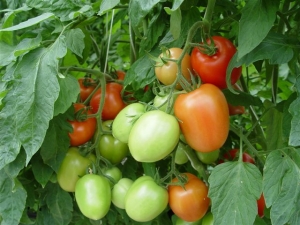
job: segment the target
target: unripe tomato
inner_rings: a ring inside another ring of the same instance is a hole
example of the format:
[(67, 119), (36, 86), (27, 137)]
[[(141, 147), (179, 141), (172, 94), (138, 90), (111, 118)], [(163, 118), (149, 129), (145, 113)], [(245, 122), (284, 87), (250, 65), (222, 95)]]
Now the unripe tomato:
[(214, 223), (213, 214), (211, 212), (207, 212), (209, 213), (206, 213), (204, 217), (202, 219), (202, 225), (213, 225)]
[(208, 188), (204, 182), (194, 175), (190, 173), (183, 173), (187, 177), (187, 181), (184, 185), (184, 187), (177, 185), (172, 185), (172, 183), (177, 183), (179, 182), (178, 178), (174, 178), (171, 183), (168, 187), (169, 199), (169, 205), (175, 215), (184, 220), (190, 222), (196, 221), (200, 219), (204, 216), (208, 209), (210, 204), (210, 200), (208, 197)]
[(186, 154), (185, 153), (184, 149), (187, 148), (191, 148), (188, 145), (184, 144), (181, 142), (179, 142), (179, 143), (176, 150), (175, 155), (175, 163), (180, 165), (183, 164), (187, 163), (189, 160)]
[[(226, 80), (226, 71), (229, 63), (231, 59), (236, 52), (236, 48), (235, 47), (230, 40), (220, 36), (213, 36), (212, 38), (216, 48), (216, 51), (214, 55), (209, 55), (203, 52), (203, 48), (196, 47), (192, 50), (191, 57), (191, 65), (193, 69), (200, 77), (203, 83), (208, 83), (213, 84), (217, 86), (222, 89), (227, 87)], [(241, 75), (242, 68), (240, 67), (238, 68), (234, 68), (231, 74), (231, 84), (235, 84)], [(207, 42), (209, 44), (212, 42), (208, 39)]]
[[(154, 97), (153, 102), (153, 106), (157, 108), (162, 111), (167, 112), (168, 107), (168, 103), (169, 93), (167, 94), (160, 93)], [(170, 111), (173, 115), (174, 109), (173, 111), (173, 107), (176, 97), (177, 99), (177, 94), (172, 94), (172, 95), (169, 100), (169, 102), (171, 109)]]
[(125, 210), (129, 217), (138, 222), (147, 222), (152, 220), (162, 213), (168, 205), (168, 191), (154, 182), (153, 178), (148, 176), (144, 176), (137, 179), (131, 186), (127, 192), (125, 199)]
[(202, 225), (202, 221), (201, 219), (193, 222), (189, 222), (184, 220), (180, 218), (175, 215), (176, 216), (175, 225)]
[(91, 154), (86, 157), (82, 156), (79, 152), (79, 149), (75, 147), (71, 147), (66, 154), (65, 158), (63, 160), (57, 173), (57, 180), (59, 184), (62, 189), (68, 192), (74, 192), (76, 183), (80, 177), (84, 175), (86, 173), (86, 169), (94, 162), (96, 161), (96, 159), (95, 155)]
[[(114, 166), (109, 168), (104, 169), (103, 174), (108, 180), (111, 187), (113, 187), (115, 183), (117, 183), (122, 177), (122, 173), (120, 169), (118, 167)], [(113, 181), (113, 182), (110, 180), (111, 178)]]
[(132, 156), (136, 161), (143, 162), (155, 162), (161, 160), (173, 151), (179, 140), (180, 131), (178, 123), (175, 117), (164, 112), (159, 110), (153, 110), (145, 113), (137, 120), (133, 126), (129, 135), (129, 139), (128, 143), (130, 152)]
[(195, 150), (201, 152), (210, 152), (220, 148), (226, 141), (229, 131), (229, 114), (228, 105), (225, 97), (221, 90), (212, 84), (203, 84), (198, 88), (191, 92), (179, 95), (176, 100), (174, 106), (174, 111), (175, 115), (178, 119), (182, 134), (183, 134), (188, 145), (192, 147)]
[(196, 154), (200, 161), (206, 164), (211, 164), (215, 162), (219, 157), (220, 151), (218, 148), (217, 150), (209, 152), (200, 152), (196, 151)]
[(108, 212), (110, 208), (111, 202), (111, 189), (108, 181), (105, 177), (93, 174), (87, 174), (79, 179), (76, 184), (75, 191), (75, 197), (79, 208), (83, 215), (93, 220), (98, 220), (104, 217)]
[[(93, 136), (96, 130), (96, 124), (97, 126), (96, 118), (88, 118), (88, 119), (69, 121), (73, 129), (73, 131), (72, 132), (68, 134), (70, 138), (70, 145), (73, 146), (78, 146), (84, 144), (90, 140)], [(74, 103), (75, 113), (82, 109), (81, 114), (84, 117), (85, 114), (89, 115), (93, 113), (83, 104), (81, 103)]]
[[(176, 63), (172, 61), (162, 61), (166, 59), (164, 59), (160, 62), (156, 63), (155, 70), (155, 74), (158, 80), (165, 85), (170, 85), (175, 82), (178, 72), (178, 68)], [(182, 74), (185, 78), (186, 80), (190, 82), (191, 80), (190, 73), (191, 69), (190, 56), (186, 53), (181, 63)], [(183, 50), (179, 48), (171, 48), (167, 50), (160, 54), (159, 58), (164, 58), (171, 59), (175, 60), (179, 58)], [(181, 86), (178, 82), (176, 85), (176, 89), (181, 90), (182, 88)]]
[(127, 193), (127, 192), (133, 183), (133, 182), (131, 179), (127, 178), (122, 178), (117, 182), (119, 183), (115, 184), (112, 190), (112, 203), (117, 207), (123, 209), (125, 209), (125, 197)]

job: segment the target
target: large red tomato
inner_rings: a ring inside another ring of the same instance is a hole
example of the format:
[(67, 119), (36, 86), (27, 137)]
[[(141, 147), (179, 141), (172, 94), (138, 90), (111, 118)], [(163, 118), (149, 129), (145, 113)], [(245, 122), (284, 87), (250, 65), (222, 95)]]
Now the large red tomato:
[(174, 106), (174, 111), (175, 115), (178, 119), (181, 130), (187, 143), (195, 150), (201, 152), (210, 152), (218, 149), (223, 145), (227, 138), (229, 130), (229, 114), (228, 105), (225, 97), (221, 90), (212, 84), (203, 84), (198, 88), (191, 92), (179, 95), (176, 100)]
[[(214, 36), (212, 37), (216, 50), (215, 54), (209, 55), (204, 52), (204, 48), (195, 47), (191, 54), (191, 64), (193, 69), (200, 77), (203, 83), (210, 83), (215, 85), (221, 88), (227, 88), (226, 81), (226, 71), (229, 63), (231, 59), (236, 52), (236, 48), (231, 41), (223, 37), (219, 36)], [(239, 78), (241, 74), (242, 68), (238, 67), (239, 68), (234, 68), (231, 74), (231, 83), (235, 84)], [(206, 41), (210, 44), (212, 42), (209, 40)]]
[[(104, 107), (102, 113), (102, 119), (105, 120), (110, 120), (114, 119), (119, 112), (126, 106), (122, 99), (121, 93), (123, 86), (117, 83), (109, 83), (107, 84), (106, 85), (105, 100)], [(97, 113), (100, 103), (101, 96), (102, 92), (99, 88), (92, 97), (90, 103), (91, 108), (93, 113)]]
[(90, 140), (93, 136), (95, 132), (97, 123), (96, 118), (93, 117), (88, 119), (84, 118), (87, 115), (92, 114), (91, 110), (87, 108), (84, 104), (80, 103), (75, 103), (74, 105), (75, 113), (79, 113), (80, 110), (80, 116), (78, 117), (83, 117), (79, 120), (69, 121), (73, 129), (73, 132), (69, 133), (70, 141), (70, 145), (73, 146), (78, 146), (83, 144)]
[(190, 222), (196, 221), (202, 218), (206, 213), (208, 209), (210, 204), (210, 200), (208, 197), (208, 188), (205, 183), (196, 176), (190, 173), (184, 173), (187, 177), (187, 181), (183, 187), (178, 185), (172, 185), (172, 183), (179, 183), (178, 178), (174, 178), (171, 183), (168, 187), (169, 199), (169, 205), (175, 215), (184, 220)]

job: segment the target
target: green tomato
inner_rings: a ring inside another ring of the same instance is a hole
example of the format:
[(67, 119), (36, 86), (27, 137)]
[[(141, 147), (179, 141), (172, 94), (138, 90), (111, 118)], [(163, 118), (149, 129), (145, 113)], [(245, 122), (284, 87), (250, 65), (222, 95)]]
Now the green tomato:
[(79, 208), (83, 215), (93, 220), (98, 220), (104, 217), (108, 212), (110, 208), (111, 202), (111, 189), (108, 180), (104, 176), (100, 176), (95, 174), (87, 174), (78, 180), (76, 184), (75, 191), (75, 198)]
[(127, 192), (133, 183), (133, 182), (131, 179), (127, 178), (121, 178), (114, 186), (112, 190), (112, 203), (117, 207), (123, 209), (125, 209), (125, 197)]
[(175, 220), (175, 225), (201, 225), (202, 219), (192, 222), (189, 222), (184, 220), (180, 218), (175, 215), (176, 219)]
[(138, 222), (147, 222), (152, 220), (155, 218), (165, 210), (168, 204), (168, 193), (166, 189), (156, 184), (154, 180), (149, 176), (144, 176), (137, 179), (131, 186), (127, 192), (125, 199), (125, 210), (129, 217)]
[(112, 125), (112, 133), (115, 138), (121, 141), (121, 142), (128, 143), (129, 134), (135, 121), (143, 114), (145, 113), (145, 107), (143, 104), (139, 103), (132, 103), (121, 110), (116, 117)]
[(187, 148), (191, 148), (188, 145), (184, 144), (181, 142), (179, 142), (179, 143), (176, 150), (175, 155), (175, 163), (180, 165), (183, 164), (187, 163), (189, 161), (187, 155), (185, 153), (184, 149)]
[(202, 225), (213, 225), (214, 222), (213, 215), (211, 212), (207, 212), (209, 213), (206, 213), (204, 217), (202, 219)]
[[(156, 95), (153, 101), (153, 106), (157, 107), (160, 110), (166, 112), (168, 107), (168, 102), (169, 94), (165, 94), (165, 95), (162, 93), (158, 93), (160, 94)], [(169, 100), (171, 105), (169, 106), (172, 108), (171, 112), (175, 111), (173, 109), (173, 105), (175, 100), (177, 96), (178, 95), (172, 95)]]
[(180, 130), (178, 122), (175, 117), (164, 112), (159, 110), (152, 110), (154, 111), (149, 111), (142, 115), (135, 123), (130, 132), (128, 146), (129, 144), (129, 150), (131, 154), (136, 161), (143, 162), (155, 162), (161, 160), (173, 151), (179, 140)]
[[(103, 171), (103, 175), (107, 178), (111, 187), (116, 183), (122, 178), (122, 174), (121, 170), (117, 167), (113, 166), (114, 167), (107, 168)], [(112, 179), (113, 181), (113, 182), (111, 181)]]
[(195, 151), (197, 156), (201, 162), (205, 163), (206, 164), (211, 164), (215, 162), (219, 157), (220, 151), (218, 148), (217, 150), (210, 152), (201, 152)]
[(71, 147), (67, 152), (65, 157), (63, 160), (57, 173), (57, 180), (59, 184), (62, 189), (68, 192), (74, 192), (76, 183), (80, 177), (86, 174), (86, 169), (93, 163), (91, 162), (95, 162), (95, 155), (92, 154), (86, 157), (82, 156), (79, 151), (80, 150), (76, 147)]

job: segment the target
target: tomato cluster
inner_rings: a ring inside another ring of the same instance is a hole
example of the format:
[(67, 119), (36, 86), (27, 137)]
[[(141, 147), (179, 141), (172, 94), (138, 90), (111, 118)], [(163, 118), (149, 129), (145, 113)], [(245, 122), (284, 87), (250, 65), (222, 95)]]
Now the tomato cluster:
[[(70, 141), (70, 147), (57, 174), (57, 180), (62, 189), (69, 192), (75, 192), (76, 201), (81, 212), (87, 217), (93, 220), (97, 220), (106, 216), (112, 204), (116, 207), (124, 210), (131, 219), (138, 222), (147, 222), (156, 218), (164, 211), (169, 209), (170, 213), (178, 218), (176, 224), (183, 222), (191, 224), (197, 224), (201, 221), (209, 223), (213, 222), (208, 194), (209, 185), (203, 174), (188, 169), (184, 165), (190, 161), (204, 166), (208, 165), (215, 166), (223, 160), (234, 160), (238, 153), (236, 148), (220, 156), (221, 149), (226, 141), (229, 133), (230, 115), (240, 114), (242, 112), (232, 112), (232, 107), (227, 101), (221, 89), (226, 87), (226, 69), (229, 62), (236, 50), (229, 40), (219, 37), (212, 37), (216, 50), (213, 56), (206, 56), (202, 48), (194, 48), (191, 55), (178, 48), (165, 49), (158, 58), (155, 68), (155, 74), (160, 84), (159, 91), (150, 102), (125, 102), (122, 93), (126, 93), (121, 83), (126, 75), (123, 71), (116, 71), (110, 80), (106, 81), (104, 93), (103, 87), (98, 88), (98, 82), (90, 78), (79, 79), (80, 91), (80, 103), (74, 103), (75, 113), (74, 121), (69, 121), (74, 130), (69, 133)], [(134, 179), (128, 177), (124, 177), (120, 169), (127, 163), (128, 158), (144, 164), (150, 164), (170, 159), (172, 171), (163, 178), (142, 174)], [(232, 74), (232, 85), (236, 82), (240, 75), (240, 68), (236, 68)], [(255, 163), (254, 159), (247, 153), (243, 153), (243, 161)], [(202, 85), (194, 85), (196, 74), (200, 76)], [(207, 65), (205, 69), (202, 64)]]

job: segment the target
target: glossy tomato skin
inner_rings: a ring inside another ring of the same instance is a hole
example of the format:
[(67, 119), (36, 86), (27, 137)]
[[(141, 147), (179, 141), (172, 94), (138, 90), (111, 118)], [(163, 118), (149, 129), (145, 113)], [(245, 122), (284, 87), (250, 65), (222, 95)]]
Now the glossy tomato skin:
[[(72, 132), (68, 134), (70, 138), (70, 145), (73, 146), (78, 146), (83, 144), (89, 141), (93, 136), (96, 130), (97, 123), (96, 118), (92, 117), (81, 121), (73, 120), (75, 121), (69, 121), (73, 129), (73, 131)], [(75, 113), (79, 111), (79, 110), (83, 110), (81, 114), (85, 114), (89, 115), (92, 114), (91, 110), (87, 108), (84, 104), (80, 103), (74, 103)]]
[(134, 123), (140, 116), (146, 112), (145, 105), (144, 105), (140, 103), (133, 103), (128, 105), (120, 111), (114, 120), (113, 124), (112, 125), (112, 133), (114, 137), (124, 143), (128, 143), (128, 141), (129, 135)]
[(79, 208), (83, 215), (93, 220), (98, 220), (104, 217), (108, 213), (111, 203), (111, 188), (106, 178), (95, 174), (87, 174), (79, 179), (76, 184), (75, 191), (75, 197)]
[(84, 175), (85, 174), (87, 169), (92, 163), (93, 162), (95, 162), (95, 155), (89, 155), (86, 157), (82, 156), (79, 152), (79, 149), (75, 147), (70, 147), (66, 154), (66, 155), (61, 164), (57, 174), (57, 180), (59, 184), (62, 189), (68, 192), (74, 192), (76, 183), (80, 177)]
[[(200, 51), (204, 50), (196, 47), (192, 50), (191, 57), (191, 63), (193, 70), (200, 76), (202, 83), (210, 83), (215, 85), (222, 89), (227, 87), (226, 80), (226, 71), (229, 63), (231, 59), (236, 52), (236, 48), (231, 41), (223, 37), (219, 36), (213, 36), (212, 38), (217, 49), (215, 54), (210, 56)], [(231, 84), (235, 84), (241, 75), (242, 68), (240, 67), (238, 68), (234, 68), (231, 74)], [(206, 41), (210, 44), (210, 39)]]
[(187, 182), (184, 186), (184, 188), (178, 185), (172, 185), (172, 183), (178, 182), (178, 178), (174, 178), (171, 183), (168, 187), (169, 199), (169, 205), (171, 209), (174, 213), (176, 215), (180, 218), (186, 221), (191, 222), (196, 221), (202, 218), (206, 213), (208, 209), (210, 204), (210, 200), (208, 197), (208, 188), (204, 182), (194, 175), (190, 173), (184, 173), (187, 178)]
[[(175, 80), (177, 76), (178, 71), (177, 64), (172, 61), (168, 61), (164, 63), (160, 62), (156, 63), (155, 72), (155, 74), (158, 80), (165, 85), (171, 85)], [(187, 81), (191, 81), (190, 72), (191, 70), (190, 55), (186, 54), (183, 59), (181, 63), (182, 74), (185, 78)], [(162, 55), (159, 56), (161, 59), (162, 57), (171, 59), (175, 60), (179, 58), (183, 50), (179, 48), (171, 48), (160, 54)], [(181, 90), (182, 88), (180, 84), (176, 84), (176, 89)]]
[[(105, 100), (104, 107), (102, 113), (102, 120), (110, 120), (114, 119), (117, 115), (126, 105), (123, 101), (122, 98), (121, 93), (123, 86), (117, 83), (107, 83), (106, 85)], [(100, 104), (101, 94), (102, 93), (101, 89), (98, 89), (94, 94), (91, 99), (90, 103), (91, 109), (93, 113), (97, 113)]]
[(125, 198), (125, 210), (129, 217), (138, 222), (147, 222), (152, 220), (162, 213), (168, 205), (168, 194), (167, 190), (160, 186), (155, 183), (153, 179), (149, 176), (138, 177), (131, 186), (127, 192)]
[(127, 178), (122, 178), (117, 182), (119, 183), (115, 184), (112, 190), (112, 203), (117, 207), (123, 209), (125, 209), (125, 197), (127, 193), (127, 192), (133, 183), (133, 182), (131, 179)]
[(264, 217), (265, 201), (264, 196), (262, 193), (261, 196), (257, 201), (258, 213), (258, 214), (261, 218)]
[[(239, 153), (239, 149), (232, 149), (230, 150), (223, 155), (223, 158), (226, 160), (232, 161), (233, 160), (237, 158), (238, 158)], [(244, 152), (243, 153), (242, 158), (243, 162), (245, 162), (255, 164), (255, 161), (252, 156), (251, 157), (248, 153)], [(221, 159), (219, 162), (220, 163), (224, 162), (225, 161)]]
[(133, 126), (129, 135), (128, 144), (130, 152), (132, 156), (136, 161), (143, 162), (154, 162), (158, 161), (162, 159), (172, 152), (176, 146), (179, 140), (180, 130), (178, 123), (175, 117), (164, 112), (159, 110), (153, 110), (145, 113), (137, 120)]
[(78, 81), (80, 88), (80, 99), (82, 102), (86, 100), (93, 91), (95, 89), (96, 85), (95, 81), (91, 78), (79, 78)]
[(186, 141), (194, 150), (202, 152), (210, 152), (220, 148), (226, 140), (229, 132), (229, 114), (228, 105), (225, 97), (221, 90), (212, 84), (203, 84), (198, 88), (191, 92), (179, 95), (176, 100), (174, 106), (174, 112), (176, 117), (178, 118), (181, 131)]

